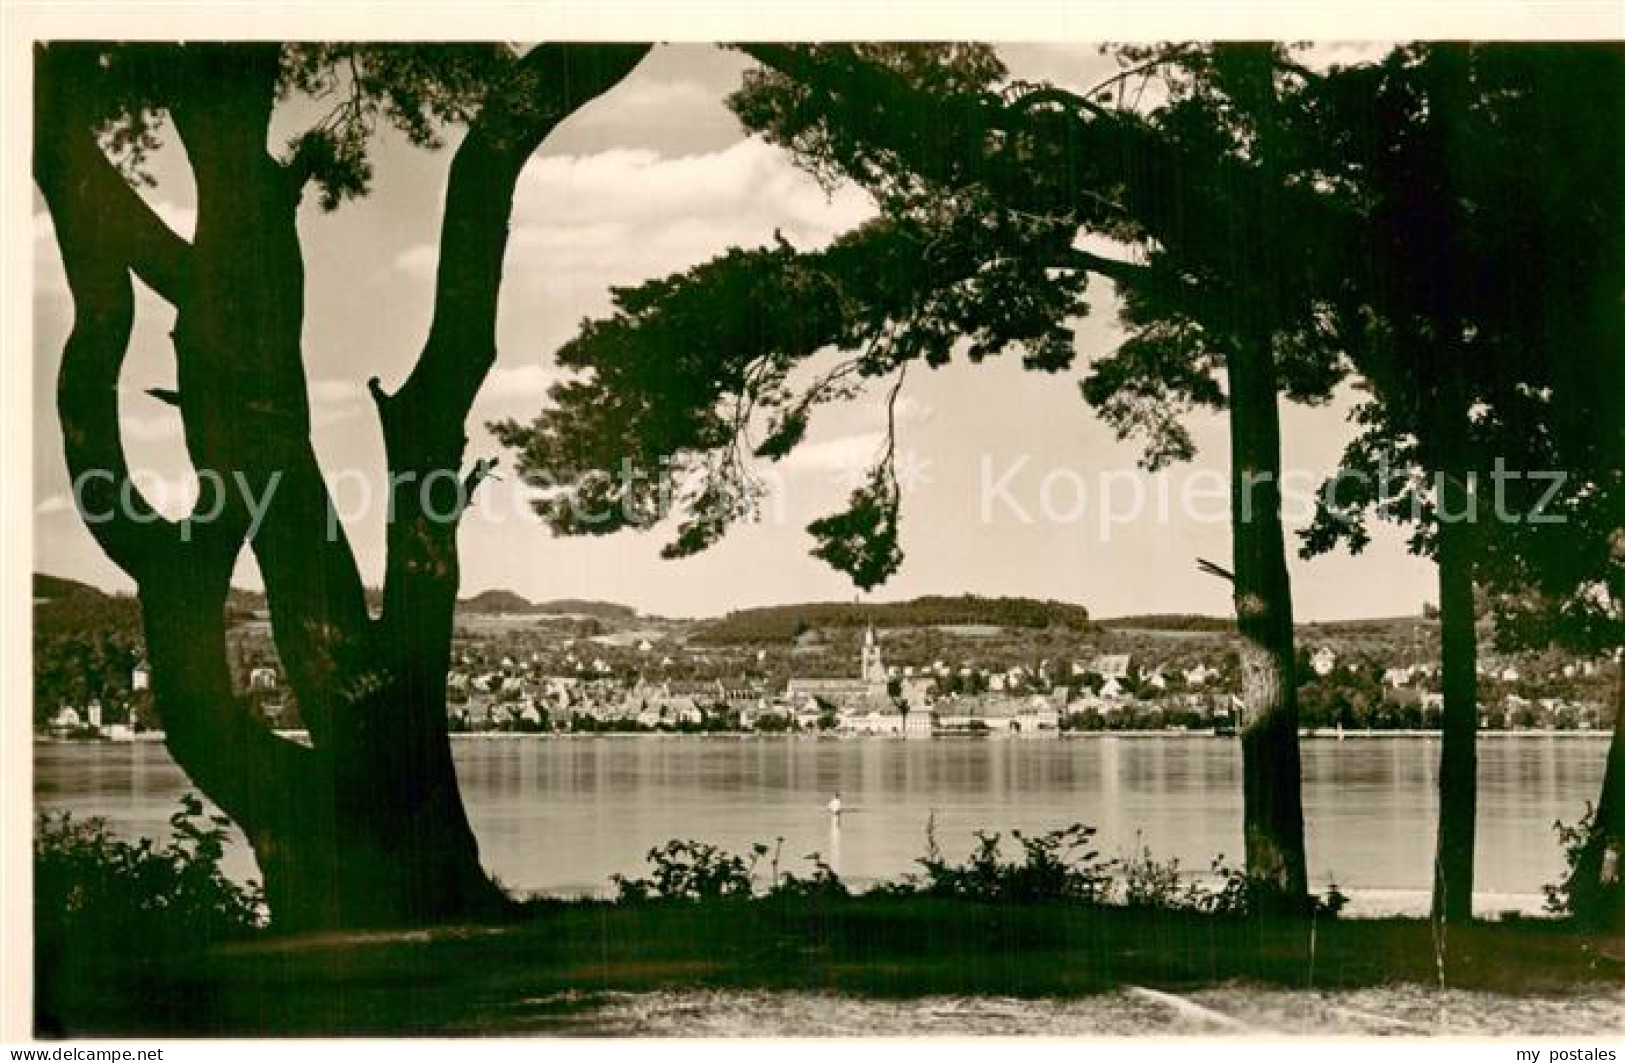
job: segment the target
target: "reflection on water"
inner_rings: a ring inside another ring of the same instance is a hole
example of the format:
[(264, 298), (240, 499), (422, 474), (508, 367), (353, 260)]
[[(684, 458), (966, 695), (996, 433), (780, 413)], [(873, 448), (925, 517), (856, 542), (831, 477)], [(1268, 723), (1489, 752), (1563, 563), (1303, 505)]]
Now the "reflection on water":
[[(671, 838), (698, 838), (734, 849), (782, 838), (785, 868), (806, 873), (798, 858), (816, 851), (855, 885), (908, 872), (924, 850), (926, 823), (932, 815), (945, 854), (964, 855), (976, 829), (1038, 831), (1080, 822), (1098, 827), (1097, 847), (1106, 855), (1124, 854), (1139, 844), (1201, 872), (1220, 853), (1240, 862), (1240, 745), (1214, 737), (1105, 737), (1064, 740), (848, 740), (766, 737), (475, 738), (455, 743), (459, 775), (487, 865), (505, 883), (522, 890), (602, 891), (611, 873), (641, 872), (646, 850)], [(1304, 796), (1312, 880), (1365, 891), (1424, 891), (1429, 884), (1436, 811), (1437, 739), (1398, 737), (1303, 742)], [(1596, 736), (1489, 737), (1480, 743), (1477, 887), (1489, 894), (1535, 895), (1562, 870), (1552, 822), (1576, 820), (1599, 791), (1606, 741)], [(34, 750), (36, 803), (106, 817), (120, 833), (161, 836), (187, 780), (157, 744), (128, 745), (40, 744)], [(252, 875), (252, 858), (240, 847), (231, 857), (233, 874)], [(838, 824), (824, 806), (837, 790), (845, 808)]]

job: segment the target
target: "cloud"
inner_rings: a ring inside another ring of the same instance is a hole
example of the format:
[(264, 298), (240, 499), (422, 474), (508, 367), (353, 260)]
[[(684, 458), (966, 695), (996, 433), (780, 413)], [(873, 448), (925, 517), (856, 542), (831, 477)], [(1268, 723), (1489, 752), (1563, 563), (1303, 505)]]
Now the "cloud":
[(1346, 66), (1377, 62), (1394, 49), (1396, 42), (1386, 41), (1333, 41), (1312, 43), (1305, 50), (1302, 57), (1306, 65), (1314, 69), (1324, 69), (1333, 65)]
[(921, 423), (931, 420), (935, 414), (935, 408), (930, 404), (924, 401), (905, 394), (900, 396), (896, 405), (895, 416), (898, 424)]
[(139, 443), (148, 443), (180, 438), (183, 434), (183, 426), (178, 410), (149, 416), (123, 414), (120, 418), (120, 425), (123, 436), (127, 439)]
[(884, 434), (879, 432), (859, 432), (800, 446), (784, 458), (780, 466), (788, 472), (837, 474), (843, 477), (872, 466), (880, 452)]
[(335, 379), (310, 380), (308, 387), (310, 401), (316, 407), (346, 406), (358, 403), (365, 397), (363, 386), (355, 381)]
[(496, 368), (489, 375), (480, 393), (482, 403), (501, 403), (521, 401), (539, 406), (546, 400), (547, 393), (551, 386), (564, 378), (564, 374), (552, 365), (524, 364)]
[[(849, 186), (828, 195), (812, 178), (794, 167), (785, 153), (754, 137), (715, 152), (673, 158), (648, 149), (617, 148), (593, 154), (537, 158), (527, 167), (517, 192), (507, 265), (509, 281), (556, 290), (604, 306), (609, 286), (633, 284), (699, 264), (731, 246), (758, 246), (771, 240), (776, 230), (799, 247), (817, 248), (871, 216), (875, 207), (866, 193)], [(422, 244), (397, 256), (396, 268), (422, 276), (434, 272), (437, 248)]]
[(32, 216), (33, 256), (32, 265), (36, 296), (53, 296), (65, 298), (68, 294), (51, 218), (45, 210), (38, 210)]
[[(562, 374), (548, 362), (535, 363), (535, 352), (548, 352), (570, 337), (580, 319), (608, 313), (611, 287), (633, 285), (705, 262), (732, 246), (753, 247), (769, 243), (777, 230), (800, 248), (817, 249), (874, 214), (874, 205), (865, 192), (849, 187), (828, 195), (812, 178), (794, 167), (785, 153), (758, 139), (745, 139), (713, 152), (670, 157), (649, 149), (615, 148), (596, 153), (539, 157), (526, 167), (516, 196), (503, 289), (503, 317), (499, 325), (499, 350), (527, 352), (528, 364), (498, 367), (481, 391), (478, 413), (490, 415), (492, 407), (538, 406)], [(396, 269), (420, 279), (431, 278), (437, 266), (437, 246), (427, 243), (404, 250), (395, 260)]]
[(179, 205), (167, 200), (162, 200), (150, 204), (154, 213), (181, 237), (189, 241), (194, 237), (197, 215), (195, 207)]
[[(846, 431), (802, 444), (790, 452), (777, 466), (787, 473), (820, 475), (849, 487), (862, 482), (881, 454), (885, 441), (886, 412), (885, 403), (877, 400), (863, 402), (849, 413), (856, 415)], [(900, 430), (906, 425), (922, 425), (934, 419), (936, 411), (933, 405), (903, 393), (896, 402), (895, 419)]]
[(1061, 88), (1077, 92), (1088, 91), (1118, 70), (1114, 57), (1101, 54), (1099, 44), (1087, 42), (1054, 42), (1001, 43), (995, 48), (1013, 78), (1028, 81), (1047, 81)]
[[(179, 410), (146, 393), (145, 387), (120, 383), (117, 388), (120, 398), (120, 411), (119, 424), (122, 436), (129, 442), (148, 443), (180, 438), (183, 434), (183, 425)], [(173, 380), (153, 385), (174, 389)]]
[(907, 425), (923, 424), (935, 418), (936, 409), (932, 404), (908, 394), (906, 390), (899, 395), (889, 419), (884, 389), (877, 387), (869, 391), (870, 399), (861, 402), (857, 409), (858, 416), (864, 424), (883, 429), (890, 418), (900, 428)]
[(872, 212), (869, 197), (853, 187), (828, 195), (807, 175), (793, 166), (787, 153), (751, 136), (719, 152), (668, 158), (648, 149), (616, 149), (585, 156), (562, 156), (538, 159), (523, 175), (516, 203), (516, 228), (589, 225), (605, 221), (635, 223), (732, 218), (745, 214), (772, 225), (802, 229), (809, 240), (825, 239)]
[(702, 112), (721, 107), (717, 91), (695, 80), (655, 79), (633, 80), (619, 87), (599, 106), (586, 108), (571, 118), (578, 129), (611, 129), (621, 134), (626, 126), (655, 122), (668, 122), (674, 113)]

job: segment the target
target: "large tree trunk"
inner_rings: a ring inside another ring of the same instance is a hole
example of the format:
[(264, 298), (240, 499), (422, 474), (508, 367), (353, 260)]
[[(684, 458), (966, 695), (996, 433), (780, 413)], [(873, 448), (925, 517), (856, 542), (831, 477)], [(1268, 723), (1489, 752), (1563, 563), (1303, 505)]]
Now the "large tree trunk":
[(1590, 927), (1625, 931), (1625, 835), (1625, 659), (1617, 664), (1613, 735), (1610, 742), (1599, 799), (1594, 809), (1591, 832), (1582, 848), (1568, 884), (1572, 911), (1577, 920)]
[(1478, 725), (1477, 653), (1473, 567), (1464, 538), (1468, 529), (1447, 521), (1440, 524), (1437, 557), (1440, 601), (1442, 718), (1439, 772), (1439, 816), (1432, 905), (1433, 918), (1449, 923), (1465, 922), (1472, 918), (1476, 817), (1476, 744)]
[(396, 688), (377, 689), (370, 706), (347, 705), (346, 718), (366, 716), (379, 724), (369, 740), (306, 749), (272, 735), (233, 691), (226, 667), (224, 609), (230, 565), (211, 578), (143, 584), (141, 597), (154, 679), (155, 707), (171, 753), (188, 774), (242, 829), (256, 856), (275, 926), (281, 931), (336, 926), (410, 925), (501, 915), (509, 904), (481, 869), (477, 844), (465, 815), (442, 722), (439, 743), (413, 738), (435, 732), (422, 721), (445, 708), (434, 700), (409, 708), (417, 693)]
[[(308, 782), (314, 797), (307, 815), (283, 828), (281, 816), (247, 826), (264, 878), (267, 900), (278, 929), (406, 925), (499, 917), (512, 909), (512, 902), (483, 871), (476, 840), (466, 816), (447, 742), (441, 749), (408, 739), (404, 733), (377, 735), (370, 754), (316, 754)], [(402, 712), (402, 698), (386, 695), (390, 715)]]
[(1302, 912), (1308, 900), (1298, 727), (1297, 686), (1291, 594), (1281, 523), (1279, 413), (1274, 369), (1269, 345), (1240, 343), (1229, 359), (1234, 600), (1239, 634), (1243, 710), (1238, 729), (1243, 750), (1244, 834), (1247, 874), (1260, 888), (1260, 900), (1266, 908)]
[[(298, 187), (266, 148), (277, 67), (276, 48), (200, 49), (185, 60), (171, 113), (192, 162), (198, 193), (193, 282), (179, 305), (175, 337), (181, 409), (193, 462), (271, 500), (248, 539), (264, 579), (278, 653), (310, 734), (311, 751), (277, 803), (240, 804), (231, 812), (256, 851), (274, 920), (279, 928), (407, 924), (489, 914), (502, 908), (499, 895), (479, 867), (478, 849), (464, 810), (444, 729), (445, 651), (407, 677), (390, 633), (369, 617), (356, 557), (333, 515), (333, 505), (311, 444), (302, 343), (304, 274), (296, 224)], [(456, 572), (446, 601), (416, 610), (415, 628), (434, 634), (449, 650)], [(190, 749), (184, 727), (171, 743), (182, 766), (196, 776), (216, 751)], [(184, 646), (154, 653), (154, 672), (176, 668)], [(159, 712), (170, 731), (176, 699), (160, 697)], [(146, 599), (167, 597), (162, 582), (142, 589)]]

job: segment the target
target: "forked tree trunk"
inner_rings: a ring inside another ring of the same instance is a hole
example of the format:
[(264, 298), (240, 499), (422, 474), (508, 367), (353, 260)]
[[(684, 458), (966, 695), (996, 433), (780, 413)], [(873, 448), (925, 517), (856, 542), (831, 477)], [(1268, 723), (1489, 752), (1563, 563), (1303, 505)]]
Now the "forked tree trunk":
[[(495, 318), (514, 187), (524, 163), (559, 121), (621, 80), (649, 49), (639, 45), (543, 45), (516, 61), (471, 124), (451, 168), (431, 334), (408, 382), (392, 397), (374, 382), (392, 472), (435, 481), (432, 499), (408, 490), (392, 508), (382, 616), (370, 617), (354, 553), (333, 509), (311, 442), (302, 342), (304, 274), (295, 217), (305, 179), (266, 152), (281, 56), (275, 45), (129, 46), (123, 57), (169, 115), (184, 142), (198, 192), (197, 232), (190, 244), (173, 233), (126, 184), (93, 140), (105, 103), (94, 95), (105, 69), (96, 45), (36, 47), (35, 176), (53, 217), (76, 313), (58, 384), (70, 476), (91, 476), (96, 492), (83, 499), (113, 519), (88, 523), (99, 544), (137, 583), (153, 672), (154, 705), (176, 763), (242, 828), (260, 864), (273, 923), (279, 929), (421, 924), (502, 914), (512, 904), (484, 872), (461, 798), (447, 734), (445, 692), (459, 574), (455, 533), (474, 481), (461, 478), (465, 420), (495, 357)], [(175, 307), (178, 400), (193, 466), (232, 487), (215, 517), (194, 527), (157, 516), (131, 481), (119, 434), (116, 390), (133, 323), (132, 272)], [(223, 615), (233, 567), (245, 544), (252, 548), (264, 578), (278, 652), (311, 733), (308, 748), (273, 734), (231, 687)], [(268, 503), (255, 527), (241, 491)]]
[(1281, 523), (1279, 414), (1273, 361), (1267, 343), (1239, 345), (1229, 358), (1234, 603), (1240, 639), (1242, 716), (1238, 728), (1243, 753), (1244, 835), (1247, 874), (1260, 889), (1259, 899), (1266, 909), (1300, 913), (1308, 902), (1298, 727), (1297, 684), (1291, 594)]
[(232, 691), (225, 663), (225, 574), (201, 588), (194, 572), (188, 580), (163, 579), (142, 588), (141, 598), (154, 679), (155, 707), (172, 755), (193, 780), (239, 825), (255, 854), (276, 929), (411, 925), (503, 915), (512, 905), (484, 872), (463, 806), (444, 730), (425, 725), (437, 712), (444, 719), (444, 702), (398, 686), (378, 688), (366, 704), (346, 704), (346, 719), (365, 715), (374, 722), (352, 741), (307, 749), (271, 735)]

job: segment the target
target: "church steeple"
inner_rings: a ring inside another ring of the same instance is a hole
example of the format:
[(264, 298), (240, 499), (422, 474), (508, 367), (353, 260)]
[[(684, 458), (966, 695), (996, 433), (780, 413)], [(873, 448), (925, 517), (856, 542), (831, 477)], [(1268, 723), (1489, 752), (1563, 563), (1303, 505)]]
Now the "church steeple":
[(868, 682), (884, 682), (888, 678), (873, 626), (869, 624), (866, 628), (861, 655), (861, 677)]

